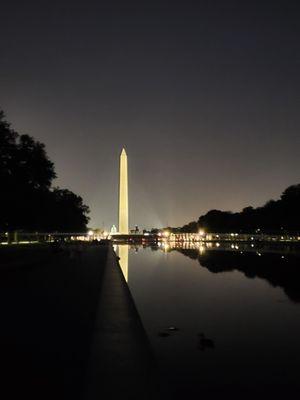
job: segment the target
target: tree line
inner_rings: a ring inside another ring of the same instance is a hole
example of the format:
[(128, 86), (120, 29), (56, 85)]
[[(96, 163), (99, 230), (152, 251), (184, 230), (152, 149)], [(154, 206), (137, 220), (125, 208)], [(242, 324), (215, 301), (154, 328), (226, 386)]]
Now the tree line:
[(166, 228), (175, 233), (178, 232), (186, 232), (195, 233), (202, 229), (208, 232), (213, 232), (226, 233), (230, 232), (247, 233), (300, 233), (300, 215), (299, 211), (300, 201), (300, 184), (296, 184), (285, 189), (278, 200), (270, 200), (263, 206), (255, 208), (251, 206), (245, 208), (240, 212), (222, 211), (214, 209), (199, 217), (198, 221), (193, 221), (181, 227), (175, 228)]
[(6, 120), (4, 112), (0, 109), (0, 182), (1, 186), (0, 205), (0, 231), (14, 231), (18, 230), (30, 232), (84, 232), (87, 226), (89, 209), (83, 202), (82, 198), (69, 190), (51, 186), (56, 176), (54, 165), (47, 155), (44, 144), (39, 142), (29, 135), (17, 133)]

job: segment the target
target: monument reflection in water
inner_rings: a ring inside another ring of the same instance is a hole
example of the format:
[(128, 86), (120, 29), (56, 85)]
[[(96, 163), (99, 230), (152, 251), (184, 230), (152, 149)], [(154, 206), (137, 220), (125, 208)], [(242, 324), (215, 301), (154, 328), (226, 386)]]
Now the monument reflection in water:
[(123, 245), (119, 245), (118, 248), (118, 255), (120, 259), (119, 262), (122, 272), (127, 283), (128, 283), (128, 264), (129, 246), (125, 244)]
[[(122, 267), (130, 289), (142, 320), (157, 357), (160, 373), (165, 383), (166, 398), (170, 397), (177, 398), (189, 394), (215, 394), (245, 396), (246, 392), (275, 397), (280, 393), (284, 395), (291, 394), (293, 390), (299, 390), (300, 373), (300, 255), (297, 249), (259, 246), (242, 246), (238, 244), (200, 246), (196, 244), (173, 245), (166, 243), (158, 247), (130, 247), (128, 257), (128, 246), (119, 246)], [(169, 326), (175, 326), (178, 331), (168, 331)]]

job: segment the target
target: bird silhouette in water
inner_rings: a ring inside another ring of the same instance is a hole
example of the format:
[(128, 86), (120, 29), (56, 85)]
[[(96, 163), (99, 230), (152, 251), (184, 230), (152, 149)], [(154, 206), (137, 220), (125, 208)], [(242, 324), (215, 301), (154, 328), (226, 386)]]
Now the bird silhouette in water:
[(166, 331), (162, 331), (158, 333), (158, 336), (163, 337), (168, 337), (170, 336), (170, 332), (176, 332), (180, 330), (175, 326), (169, 326), (169, 327), (164, 330)]
[(202, 351), (204, 351), (206, 349), (213, 349), (215, 348), (215, 344), (213, 340), (205, 337), (206, 336), (202, 333), (199, 333), (198, 335), (199, 339), (199, 343), (198, 348)]
[(161, 337), (169, 337), (170, 335), (170, 333), (164, 332), (158, 332), (158, 336)]

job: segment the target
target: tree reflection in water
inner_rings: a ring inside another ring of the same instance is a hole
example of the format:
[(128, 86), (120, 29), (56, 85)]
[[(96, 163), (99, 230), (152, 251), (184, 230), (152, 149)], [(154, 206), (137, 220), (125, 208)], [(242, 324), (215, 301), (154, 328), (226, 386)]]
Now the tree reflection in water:
[(176, 250), (189, 258), (197, 260), (201, 266), (206, 268), (213, 273), (219, 273), (237, 270), (244, 273), (247, 278), (254, 278), (258, 277), (267, 281), (274, 287), (281, 287), (292, 302), (300, 302), (300, 252), (294, 251), (290, 251), (288, 247), (279, 251), (272, 249), (255, 252), (244, 246), (243, 251), (229, 251), (225, 249), (205, 249), (205, 251), (194, 248), (185, 248), (177, 246), (171, 250)]

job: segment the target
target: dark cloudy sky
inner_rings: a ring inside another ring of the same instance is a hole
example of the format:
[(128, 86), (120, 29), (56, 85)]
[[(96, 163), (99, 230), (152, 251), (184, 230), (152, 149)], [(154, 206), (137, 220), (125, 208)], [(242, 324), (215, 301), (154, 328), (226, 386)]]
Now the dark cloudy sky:
[(300, 111), (300, 1), (212, 1), (120, 1), (65, 1), (10, 1), (1, 4), (0, 43), (0, 106), (6, 112), (7, 118), (20, 133), (28, 133), (45, 143), (49, 156), (55, 163), (58, 176), (55, 184), (72, 190), (81, 195), (91, 209), (91, 227), (117, 223), (118, 160), (121, 147), (125, 146), (129, 157), (130, 223), (148, 227), (170, 225), (176, 226), (197, 218), (210, 209), (238, 210), (248, 205), (261, 205), (270, 198), (277, 198), (282, 190), (289, 185), (300, 182)]

